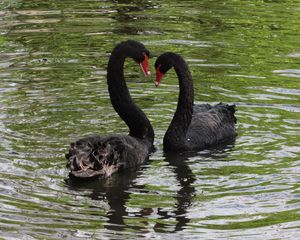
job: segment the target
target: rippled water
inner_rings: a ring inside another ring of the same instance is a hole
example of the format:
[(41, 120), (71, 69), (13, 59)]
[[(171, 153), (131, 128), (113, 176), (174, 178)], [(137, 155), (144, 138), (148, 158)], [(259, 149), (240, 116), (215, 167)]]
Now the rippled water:
[[(126, 238), (175, 239), (299, 239), (300, 219), (300, 89), (300, 49), (299, 45), (300, 2), (268, 0), (260, 1), (100, 1), (61, 1), (5, 0), (0, 3), (0, 206), (0, 234), (3, 239), (122, 239)], [(187, 61), (194, 77), (196, 103), (228, 102), (237, 104), (238, 137), (234, 145), (187, 155), (165, 155), (162, 150), (162, 139), (175, 109), (178, 91), (177, 80), (174, 72), (169, 72), (159, 88), (155, 88), (153, 82), (143, 77), (132, 61), (126, 62), (126, 75), (131, 92), (135, 100), (145, 111), (153, 123), (156, 135), (155, 145), (157, 149), (143, 168), (135, 174), (116, 175), (106, 180), (87, 183), (74, 183), (69, 181), (64, 156), (70, 142), (82, 136), (94, 133), (127, 133), (127, 128), (114, 111), (109, 100), (106, 83), (106, 66), (110, 52), (116, 43), (126, 39), (135, 39), (144, 43), (151, 52), (153, 65), (157, 56), (166, 51), (174, 51), (181, 54)]]

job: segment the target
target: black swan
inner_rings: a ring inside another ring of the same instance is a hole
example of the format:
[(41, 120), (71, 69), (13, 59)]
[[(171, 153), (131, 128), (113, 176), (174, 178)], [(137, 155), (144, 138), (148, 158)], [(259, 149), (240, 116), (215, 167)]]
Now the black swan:
[(159, 56), (155, 63), (156, 75), (156, 80), (155, 85), (158, 86), (163, 76), (170, 68), (174, 67), (179, 81), (179, 89), (180, 89), (177, 108), (173, 118), (165, 134), (163, 141), (163, 146), (165, 151), (180, 152), (180, 151), (199, 150), (217, 146), (234, 140), (236, 136), (236, 132), (235, 128), (236, 118), (234, 115), (235, 111), (235, 105), (229, 105), (221, 103), (212, 106), (208, 104), (194, 105), (194, 93), (192, 77), (187, 64), (181, 56), (175, 53), (168, 52)]
[(153, 146), (154, 136), (154, 132), (149, 120), (141, 109), (136, 106), (131, 97), (124, 78), (124, 64), (126, 57), (133, 58), (140, 66), (146, 76), (150, 76), (148, 57), (149, 59), (149, 52), (143, 44), (132, 40), (128, 40), (120, 43), (115, 47), (110, 56), (107, 69), (107, 80), (110, 97), (113, 107), (129, 128), (129, 135), (113, 135), (104, 137), (100, 136), (93, 136), (80, 139), (70, 145), (69, 152), (66, 156), (68, 161), (66, 166), (70, 168), (70, 177), (81, 178), (79, 179), (103, 178), (107, 177), (114, 173), (123, 169), (128, 169), (133, 170), (145, 162)]

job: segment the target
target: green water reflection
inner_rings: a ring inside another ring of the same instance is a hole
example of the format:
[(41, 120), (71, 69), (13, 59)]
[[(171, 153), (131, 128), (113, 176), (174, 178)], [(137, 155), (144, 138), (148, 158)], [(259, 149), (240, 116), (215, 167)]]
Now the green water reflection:
[[(271, 0), (249, 1), (128, 1), (72, 1), (3, 0), (0, 4), (0, 216), (0, 232), (3, 239), (16, 238), (53, 239), (119, 239), (128, 238), (179, 239), (183, 238), (202, 239), (297, 239), (300, 223), (300, 199), (299, 154), (300, 50), (299, 46), (300, 2)], [(156, 88), (151, 80), (144, 78), (133, 61), (127, 60), (125, 75), (133, 98), (144, 110), (153, 124), (156, 135), (155, 144), (157, 150), (151, 155), (148, 163), (135, 174), (126, 174), (103, 181), (88, 183), (75, 183), (68, 180), (64, 156), (69, 142), (88, 134), (127, 133), (127, 128), (114, 111), (110, 103), (106, 83), (106, 66), (111, 49), (119, 42), (128, 39), (133, 39), (143, 42), (151, 52), (152, 66), (157, 56), (166, 51), (178, 52), (187, 60), (194, 78), (196, 103), (228, 102), (237, 104), (238, 138), (232, 146), (180, 156), (166, 156), (162, 150), (162, 140), (176, 107), (178, 89), (176, 75), (171, 70), (160, 87)]]

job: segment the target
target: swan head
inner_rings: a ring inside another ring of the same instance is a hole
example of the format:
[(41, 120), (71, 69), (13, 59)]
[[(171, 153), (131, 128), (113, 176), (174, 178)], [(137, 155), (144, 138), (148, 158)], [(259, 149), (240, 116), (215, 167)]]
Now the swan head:
[(148, 49), (141, 43), (133, 40), (128, 40), (124, 42), (121, 42), (119, 46), (125, 49), (125, 53), (127, 56), (128, 57), (132, 58), (140, 67), (145, 76), (149, 77), (151, 74), (149, 65), (149, 61), (150, 53)]
[(174, 53), (165, 52), (167, 53), (164, 53), (158, 57), (155, 63), (156, 75), (155, 86), (159, 86), (160, 83), (163, 77), (173, 66), (173, 62), (172, 55)]

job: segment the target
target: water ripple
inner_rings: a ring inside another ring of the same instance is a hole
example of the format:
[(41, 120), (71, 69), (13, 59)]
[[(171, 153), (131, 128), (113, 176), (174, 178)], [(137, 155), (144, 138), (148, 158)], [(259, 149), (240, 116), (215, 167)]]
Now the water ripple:
[[(253, 3), (249, 1), (229, 1), (225, 3), (186, 1), (170, 4), (165, 1), (133, 1), (124, 3), (107, 1), (6, 1), (0, 2), (0, 110), (0, 233), (3, 239), (183, 239), (298, 239), (300, 222), (299, 129), (299, 54), (297, 50), (299, 18), (298, 10), (292, 2), (266, 1)], [(126, 172), (108, 179), (82, 183), (69, 180), (64, 156), (70, 143), (80, 137), (92, 134), (128, 133), (128, 129), (111, 106), (106, 83), (106, 68), (111, 49), (117, 42), (131, 38), (143, 42), (150, 51), (151, 72), (156, 57), (166, 51), (173, 51), (182, 55), (187, 61), (194, 79), (195, 103), (213, 103), (224, 102), (236, 105), (238, 122), (237, 126), (238, 136), (235, 142), (228, 146), (191, 153), (170, 155), (163, 152), (163, 137), (176, 109), (179, 89), (175, 72), (170, 70), (158, 89), (153, 84), (154, 76), (150, 79), (143, 78), (133, 60), (125, 62), (125, 76), (133, 99), (145, 112), (151, 121), (155, 131), (155, 150), (145, 165), (135, 173)]]

